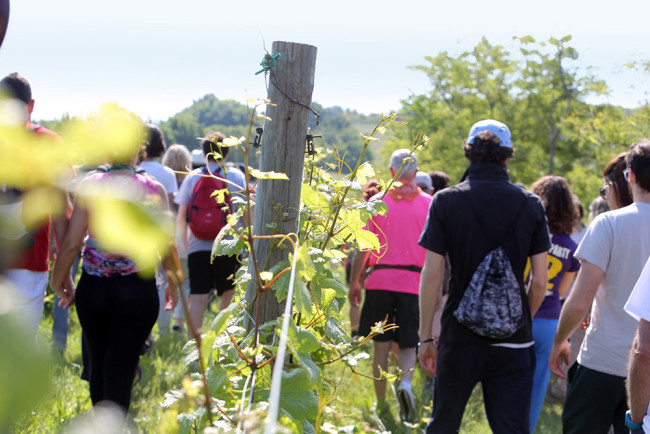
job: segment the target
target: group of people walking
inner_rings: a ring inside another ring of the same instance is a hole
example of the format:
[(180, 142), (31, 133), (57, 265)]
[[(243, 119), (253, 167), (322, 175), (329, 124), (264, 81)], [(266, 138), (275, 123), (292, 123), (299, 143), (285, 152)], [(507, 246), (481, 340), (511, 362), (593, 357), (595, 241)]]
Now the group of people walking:
[[(386, 381), (378, 374), (386, 369), (390, 340), (398, 342), (401, 380), (396, 390), (402, 417), (411, 420), (415, 414), (411, 380), (416, 347), (421, 368), (435, 379), (432, 414), (426, 432), (447, 433), (459, 431), (466, 404), (476, 384), (481, 383), (488, 422), (494, 433), (534, 432), (544, 401), (551, 373), (568, 380), (562, 420), (564, 433), (621, 433), (640, 428), (650, 400), (650, 386), (628, 379), (630, 356), (643, 367), (649, 343), (641, 332), (633, 349), (639, 317), (648, 318), (645, 299), (638, 295), (636, 305), (625, 306), (650, 254), (650, 139), (641, 139), (605, 166), (600, 194), (612, 210), (597, 216), (586, 230), (581, 222), (581, 206), (564, 178), (546, 175), (531, 186), (530, 191), (508, 180), (507, 161), (515, 155), (510, 131), (505, 124), (488, 118), (473, 125), (463, 147), (469, 166), (458, 184), (424, 197), (430, 184), (415, 192), (412, 186), (416, 179), (417, 159), (404, 149), (393, 153), (390, 168), (404, 167), (397, 177), (402, 185), (383, 197), (389, 212), (384, 216), (370, 218), (366, 228), (379, 236), (382, 249), (354, 257), (350, 285), (350, 304), (360, 305), (361, 288), (365, 286), (365, 300), (361, 309), (361, 335), (373, 324), (387, 318), (399, 327), (395, 332), (374, 337), (375, 386), (378, 410), (384, 405)], [(635, 292), (650, 291), (650, 283), (639, 283)], [(645, 381), (647, 374), (638, 368), (636, 375)]]
[[(378, 182), (368, 186), (366, 200), (384, 200), (388, 212), (369, 219), (365, 229), (378, 235), (380, 250), (356, 253), (351, 261), (349, 298), (353, 308), (362, 309), (352, 325), (358, 335), (368, 335), (375, 324), (387, 319), (399, 327), (374, 337), (373, 374), (378, 407), (385, 407), (386, 381), (381, 375), (388, 369), (389, 353), (396, 343), (401, 376), (397, 391), (402, 419), (411, 420), (417, 415), (411, 379), (418, 360), (424, 372), (434, 377), (433, 407), (427, 433), (458, 432), (465, 407), (474, 387), (480, 382), (490, 429), (499, 433), (534, 432), (552, 373), (568, 380), (562, 423), (566, 433), (647, 432), (650, 419), (645, 420), (650, 399), (647, 367), (650, 362), (650, 284), (638, 277), (650, 274), (650, 139), (642, 139), (606, 164), (600, 194), (611, 210), (600, 215), (584, 229), (581, 207), (566, 180), (557, 176), (543, 176), (528, 189), (509, 182), (507, 164), (514, 154), (513, 140), (506, 124), (488, 118), (474, 124), (462, 146), (469, 164), (459, 183), (447, 188), (449, 177), (441, 172), (421, 173), (412, 150), (395, 150), (388, 166), (398, 185), (382, 193)], [(150, 124), (146, 139), (126, 158), (113, 158), (105, 165), (77, 173), (78, 184), (92, 189), (110, 185), (129, 191), (135, 201), (152, 203), (175, 217), (176, 239), (169, 248), (160, 249), (160, 266), (148, 271), (126, 254), (105, 248), (92, 225), (93, 210), (80, 195), (72, 204), (67, 193), (60, 191), (68, 211), (21, 235), (30, 239), (21, 255), (4, 273), (15, 287), (21, 309), (34, 336), (42, 313), (49, 268), (50, 225), (55, 235), (58, 252), (49, 283), (65, 309), (75, 302), (83, 331), (92, 403), (111, 401), (128, 411), (138, 359), (157, 321), (160, 334), (187, 329), (190, 338), (199, 335), (212, 289), (217, 291), (221, 310), (229, 305), (234, 294), (233, 275), (239, 265), (237, 257), (211, 257), (213, 241), (237, 207), (231, 197), (245, 191), (246, 180), (239, 168), (226, 163), (229, 148), (220, 146), (225, 137), (216, 131), (207, 135), (192, 154), (182, 145), (167, 146), (161, 129)], [(30, 122), (34, 104), (29, 83), (17, 73), (0, 80), (0, 90), (23, 104), (27, 130), (59, 140), (57, 135)], [(17, 208), (22, 192), (3, 186), (3, 212)], [(187, 291), (189, 318), (178, 305), (179, 291)], [(76, 286), (71, 278), (77, 257), (81, 258), (81, 276)], [(224, 191), (222, 202), (215, 204), (213, 191)], [(175, 276), (189, 276), (178, 289)], [(183, 272), (176, 269), (178, 254)]]
[[(108, 151), (109, 159), (101, 166), (71, 168), (70, 173), (75, 187), (69, 192), (57, 190), (69, 208), (51, 221), (56, 237), (56, 259), (49, 277), (50, 221), (44, 222), (31, 232), (25, 228), (25, 246), (4, 273), (14, 288), (15, 306), (34, 338), (42, 315), (48, 281), (57, 298), (57, 306), (66, 309), (75, 303), (82, 330), (82, 351), (84, 355), (84, 379), (88, 379), (93, 406), (108, 400), (128, 412), (140, 355), (153, 345), (152, 330), (157, 321), (160, 336), (175, 331), (182, 332), (187, 324), (190, 339), (200, 333), (210, 291), (216, 289), (223, 308), (229, 304), (234, 292), (234, 281), (231, 277), (239, 264), (236, 257), (211, 259), (212, 241), (236, 206), (228, 199), (224, 205), (211, 197), (214, 190), (205, 191), (195, 188), (204, 179), (221, 181), (227, 198), (244, 190), (244, 174), (236, 167), (225, 164), (229, 148), (220, 146), (225, 136), (218, 132), (210, 133), (201, 141), (199, 154), (191, 154), (185, 146), (176, 144), (167, 149), (163, 132), (156, 126), (147, 124), (142, 142), (133, 144), (132, 153), (118, 158)], [(148, 205), (153, 211), (174, 216), (172, 222), (178, 224), (175, 241), (159, 250), (160, 265), (154, 270), (144, 267), (128, 254), (108, 248), (93, 225), (94, 211), (89, 195), (108, 190), (122, 192), (132, 202)], [(14, 72), (0, 81), (0, 94), (24, 107), (26, 128), (35, 135), (44, 135), (60, 142), (58, 135), (29, 121), (34, 105), (29, 81)], [(11, 217), (20, 222), (20, 207), (24, 192), (4, 185), (2, 195), (2, 226), (6, 225)], [(193, 224), (200, 224), (205, 215), (219, 215), (224, 218), (212, 223), (212, 234), (195, 233)], [(179, 290), (187, 291), (189, 318), (185, 319), (183, 306), (179, 303)], [(81, 274), (77, 284), (71, 279), (80, 260)]]

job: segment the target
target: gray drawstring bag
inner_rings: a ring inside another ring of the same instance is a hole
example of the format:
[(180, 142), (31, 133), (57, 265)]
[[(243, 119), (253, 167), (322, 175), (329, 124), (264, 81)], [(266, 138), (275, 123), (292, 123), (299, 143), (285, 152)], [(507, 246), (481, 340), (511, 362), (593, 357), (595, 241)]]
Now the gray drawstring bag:
[[(459, 323), (468, 328), (478, 335), (494, 339), (503, 339), (512, 336), (524, 323), (523, 305), (520, 285), (514, 273), (509, 259), (503, 247), (497, 242), (493, 242), (497, 247), (490, 250), (475, 270), (458, 307), (453, 314)], [(469, 200), (461, 193), (470, 206), (488, 239), (491, 232), (487, 231), (480, 217)], [(507, 228), (513, 227), (518, 220), (526, 201), (525, 197), (513, 222)]]

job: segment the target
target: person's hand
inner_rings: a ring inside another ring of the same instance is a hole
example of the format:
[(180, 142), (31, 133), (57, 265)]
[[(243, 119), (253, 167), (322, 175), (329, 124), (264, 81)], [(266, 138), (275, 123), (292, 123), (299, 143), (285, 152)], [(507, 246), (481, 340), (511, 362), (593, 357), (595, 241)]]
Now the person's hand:
[(166, 303), (164, 309), (166, 311), (170, 311), (174, 309), (177, 305), (179, 296), (178, 289), (175, 276), (169, 271), (166, 272), (168, 279), (168, 281), (164, 291)]
[(584, 331), (589, 327), (590, 321), (590, 314), (588, 314), (579, 326), (580, 330)]
[(568, 365), (570, 361), (571, 349), (568, 340), (566, 340), (558, 344), (554, 342), (550, 353), (549, 360), (549, 367), (552, 373), (556, 374), (559, 378), (566, 379), (566, 373), (561, 363), (564, 362), (564, 365)]
[(361, 302), (361, 287), (358, 282), (352, 283), (351, 281), (350, 288), (348, 295), (349, 300), (352, 306), (357, 307), (359, 307)]
[(53, 291), (60, 299), (58, 305), (63, 308), (66, 309), (70, 308), (74, 303), (74, 299), (75, 289), (73, 281), (69, 274), (62, 285), (57, 287), (52, 286)]
[(425, 373), (434, 377), (436, 376), (437, 362), (437, 347), (434, 341), (431, 342), (421, 343), (418, 350), (418, 357), (421, 367)]

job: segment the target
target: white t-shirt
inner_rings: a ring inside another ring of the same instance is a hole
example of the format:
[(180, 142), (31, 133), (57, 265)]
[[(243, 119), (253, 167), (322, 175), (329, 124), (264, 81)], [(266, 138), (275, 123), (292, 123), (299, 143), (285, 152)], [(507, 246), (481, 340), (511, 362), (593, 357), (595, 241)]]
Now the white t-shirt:
[(605, 274), (596, 294), (592, 307), (590, 323), (577, 360), (583, 366), (600, 372), (627, 378), (629, 354), (637, 329), (637, 322), (624, 312), (624, 306), (650, 254), (650, 203), (634, 203), (629, 206), (599, 215), (589, 227), (574, 256), (587, 261), (603, 270)]
[[(193, 175), (200, 173), (202, 168), (193, 171), (184, 179), (175, 198), (175, 203), (181, 205), (187, 206), (189, 204), (194, 187), (200, 178)], [(202, 240), (195, 237), (189, 229), (189, 232), (187, 253), (189, 254), (200, 251), (212, 251), (213, 241)], [(234, 167), (227, 167), (226, 179), (242, 187), (238, 191), (233, 185), (229, 185), (230, 189), (233, 194), (240, 192), (245, 184), (245, 176), (240, 170)], [(209, 170), (213, 173), (224, 173), (220, 171), (218, 172), (219, 167), (217, 164), (211, 165)]]
[[(649, 258), (625, 306), (627, 313), (637, 320), (642, 319), (650, 322), (650, 258)], [(650, 433), (650, 403), (646, 414), (643, 419), (643, 428), (646, 433)]]
[(168, 194), (172, 194), (178, 192), (178, 187), (175, 175), (172, 169), (156, 161), (144, 161), (138, 166), (148, 174), (152, 176), (165, 187)]

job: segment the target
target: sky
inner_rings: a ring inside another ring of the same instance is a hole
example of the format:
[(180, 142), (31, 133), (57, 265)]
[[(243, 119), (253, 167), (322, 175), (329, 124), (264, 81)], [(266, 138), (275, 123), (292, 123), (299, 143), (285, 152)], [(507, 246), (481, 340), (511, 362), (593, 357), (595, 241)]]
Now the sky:
[(502, 44), (512, 52), (517, 51), (512, 36), (533, 35), (538, 41), (572, 34), (571, 44), (580, 54), (577, 66), (608, 82), (610, 95), (589, 101), (636, 107), (647, 99), (650, 77), (622, 67), (629, 62), (650, 59), (647, 31), (650, 2), (634, 0), (605, 1), (561, 0), (534, 2), (523, 0), (397, 1), (330, 0), (326, 2), (283, 0), (264, 2), (257, 0), (113, 0), (107, 3), (88, 0), (11, 0), (9, 27), (0, 52), (0, 76), (17, 71), (31, 82), (35, 102), (34, 119), (54, 119), (64, 114), (85, 115), (106, 101), (115, 101), (148, 121), (164, 121), (206, 94), (213, 93), (219, 98), (241, 101), (268, 96), (263, 75), (255, 75), (266, 50), (271, 50), (272, 41), (289, 41), (318, 47), (313, 100), (327, 107), (338, 106), (368, 113), (399, 111), (401, 99), (430, 90), (429, 79), (423, 72), (411, 70), (409, 66), (425, 64), (425, 58), (446, 50), (455, 56), (474, 47), (484, 35), (491, 44)]

